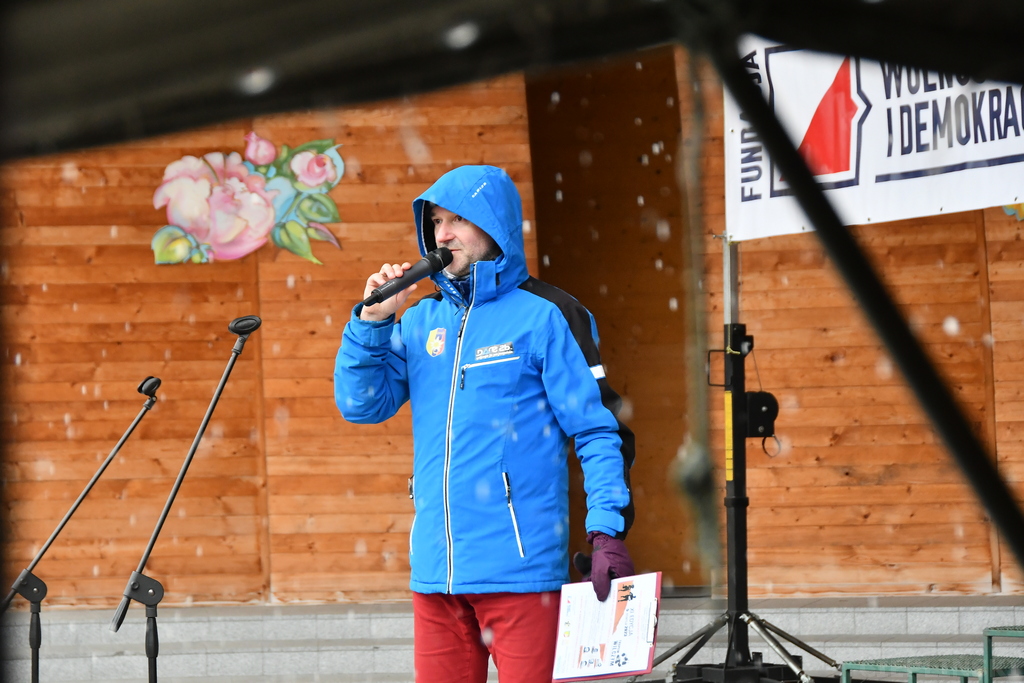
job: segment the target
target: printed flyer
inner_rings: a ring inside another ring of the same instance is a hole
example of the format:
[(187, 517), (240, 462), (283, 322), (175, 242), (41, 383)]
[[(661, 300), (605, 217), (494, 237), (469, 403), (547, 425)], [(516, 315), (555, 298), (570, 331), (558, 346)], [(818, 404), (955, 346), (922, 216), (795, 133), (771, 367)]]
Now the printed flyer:
[(611, 594), (605, 602), (599, 602), (590, 582), (566, 584), (562, 587), (559, 620), (559, 638), (557, 643), (554, 673), (554, 681), (571, 681), (634, 675), (648, 673), (652, 669), (662, 573), (656, 572), (612, 580)]

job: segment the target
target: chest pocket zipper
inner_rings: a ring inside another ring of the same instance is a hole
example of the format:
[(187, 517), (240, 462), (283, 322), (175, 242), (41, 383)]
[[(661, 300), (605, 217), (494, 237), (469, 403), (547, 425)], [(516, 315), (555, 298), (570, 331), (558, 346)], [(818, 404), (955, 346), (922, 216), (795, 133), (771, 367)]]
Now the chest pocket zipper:
[(512, 500), (510, 480), (507, 473), (503, 471), (502, 476), (506, 494), (507, 503), (509, 508), (519, 554), (521, 558), (525, 557), (523, 545)]
[(462, 365), (460, 369), (460, 389), (465, 389), (465, 378), (467, 369), (472, 368), (519, 360), (519, 355), (514, 357), (506, 358)]

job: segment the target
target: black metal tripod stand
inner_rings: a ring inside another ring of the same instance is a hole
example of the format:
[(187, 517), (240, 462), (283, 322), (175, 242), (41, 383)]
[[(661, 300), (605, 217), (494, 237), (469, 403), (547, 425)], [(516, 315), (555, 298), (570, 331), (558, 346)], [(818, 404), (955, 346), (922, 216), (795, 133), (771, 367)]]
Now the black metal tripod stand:
[[(780, 642), (779, 637), (838, 670), (840, 664), (802, 641), (749, 611), (747, 563), (747, 508), (750, 502), (746, 495), (746, 438), (774, 437), (774, 422), (778, 414), (778, 404), (774, 396), (766, 392), (746, 392), (745, 359), (753, 349), (754, 341), (742, 323), (726, 323), (725, 328), (724, 368), (726, 513), (727, 535), (727, 612), (660, 656), (656, 663), (665, 661), (688, 645), (693, 644), (675, 666), (674, 681), (711, 681), (715, 683), (755, 683), (762, 679), (812, 683), (812, 679), (803, 669), (801, 657), (790, 654)], [(716, 665), (688, 665), (689, 660), (720, 630), (728, 626), (728, 644), (724, 663)], [(749, 627), (783, 660), (784, 665), (767, 664), (749, 652)]]
[[(778, 414), (778, 404), (774, 396), (766, 392), (746, 392), (745, 359), (753, 349), (754, 338), (746, 333), (745, 324), (726, 323), (724, 350), (724, 389), (725, 415), (725, 454), (727, 549), (727, 612), (657, 657), (653, 666), (658, 666), (689, 646), (686, 652), (674, 666), (672, 681), (679, 683), (757, 683), (762, 680), (813, 683), (813, 678), (803, 670), (802, 657), (790, 654), (782, 644), (780, 638), (838, 670), (840, 664), (797, 638), (751, 612), (748, 605), (747, 543), (746, 438), (774, 437), (774, 422)], [(690, 665), (689, 661), (724, 627), (728, 627), (728, 643), (724, 663), (712, 665)], [(758, 653), (750, 654), (748, 629), (752, 630), (777, 654), (784, 664), (765, 664)]]
[(47, 540), (31, 562), (16, 578), (9, 592), (0, 605), (0, 614), (8, 609), (15, 595), (20, 595), (30, 602), (31, 615), (30, 619), (29, 640), (31, 651), (31, 683), (39, 683), (39, 652), (41, 644), (41, 602), (47, 594), (47, 584), (31, 573), (114, 458), (145, 415), (156, 402), (156, 392), (161, 383), (161, 379), (150, 376), (143, 380), (138, 387), (138, 392), (148, 397), (141, 410), (103, 462)]

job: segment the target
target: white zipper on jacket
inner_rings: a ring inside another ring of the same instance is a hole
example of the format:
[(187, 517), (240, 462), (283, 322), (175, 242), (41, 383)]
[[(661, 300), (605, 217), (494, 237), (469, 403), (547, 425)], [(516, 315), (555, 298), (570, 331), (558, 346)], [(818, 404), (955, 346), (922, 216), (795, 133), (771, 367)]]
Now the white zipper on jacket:
[(477, 367), (512, 361), (519, 360), (519, 356), (504, 358), (474, 363), (466, 364), (461, 367), (460, 376), (460, 389), (464, 389), (465, 385), (465, 374), (467, 369)]
[(519, 554), (521, 558), (525, 558), (524, 550), (513, 504), (512, 499), (510, 480), (507, 472), (502, 472), (502, 476), (504, 484), (508, 507), (510, 511), (513, 527)]
[(453, 539), (452, 535), (449, 494), (449, 483), (452, 441), (452, 428), (454, 404), (458, 382), (462, 343), (465, 329), (475, 301), (476, 285), (476, 263), (472, 267), (472, 288), (470, 300), (458, 331), (446, 424), (445, 452), (443, 486), (443, 497), (445, 516), (445, 530), (447, 550), (447, 570), (446, 593), (451, 594), (453, 585)]
[(414, 513), (409, 534), (409, 554), (413, 555), (413, 535), (416, 519), (414, 488), (414, 476), (410, 476), (408, 482), (409, 498), (414, 501)]

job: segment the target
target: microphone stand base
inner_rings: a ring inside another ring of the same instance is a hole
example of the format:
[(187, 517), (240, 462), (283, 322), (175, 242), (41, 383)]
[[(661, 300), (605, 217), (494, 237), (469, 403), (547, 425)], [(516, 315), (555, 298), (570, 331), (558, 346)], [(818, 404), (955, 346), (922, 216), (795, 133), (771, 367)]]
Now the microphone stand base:
[(159, 641), (157, 623), (157, 607), (164, 595), (164, 590), (160, 582), (147, 576), (136, 570), (131, 575), (123, 596), (129, 600), (135, 600), (145, 605), (147, 621), (145, 640), (145, 648), (148, 661), (148, 683), (157, 683), (157, 660), (159, 652)]
[(31, 683), (39, 683), (39, 658), (41, 642), (41, 602), (47, 594), (47, 585), (26, 568), (21, 573), (15, 582), (13, 591), (30, 602), (30, 612), (29, 643), (31, 651)]

